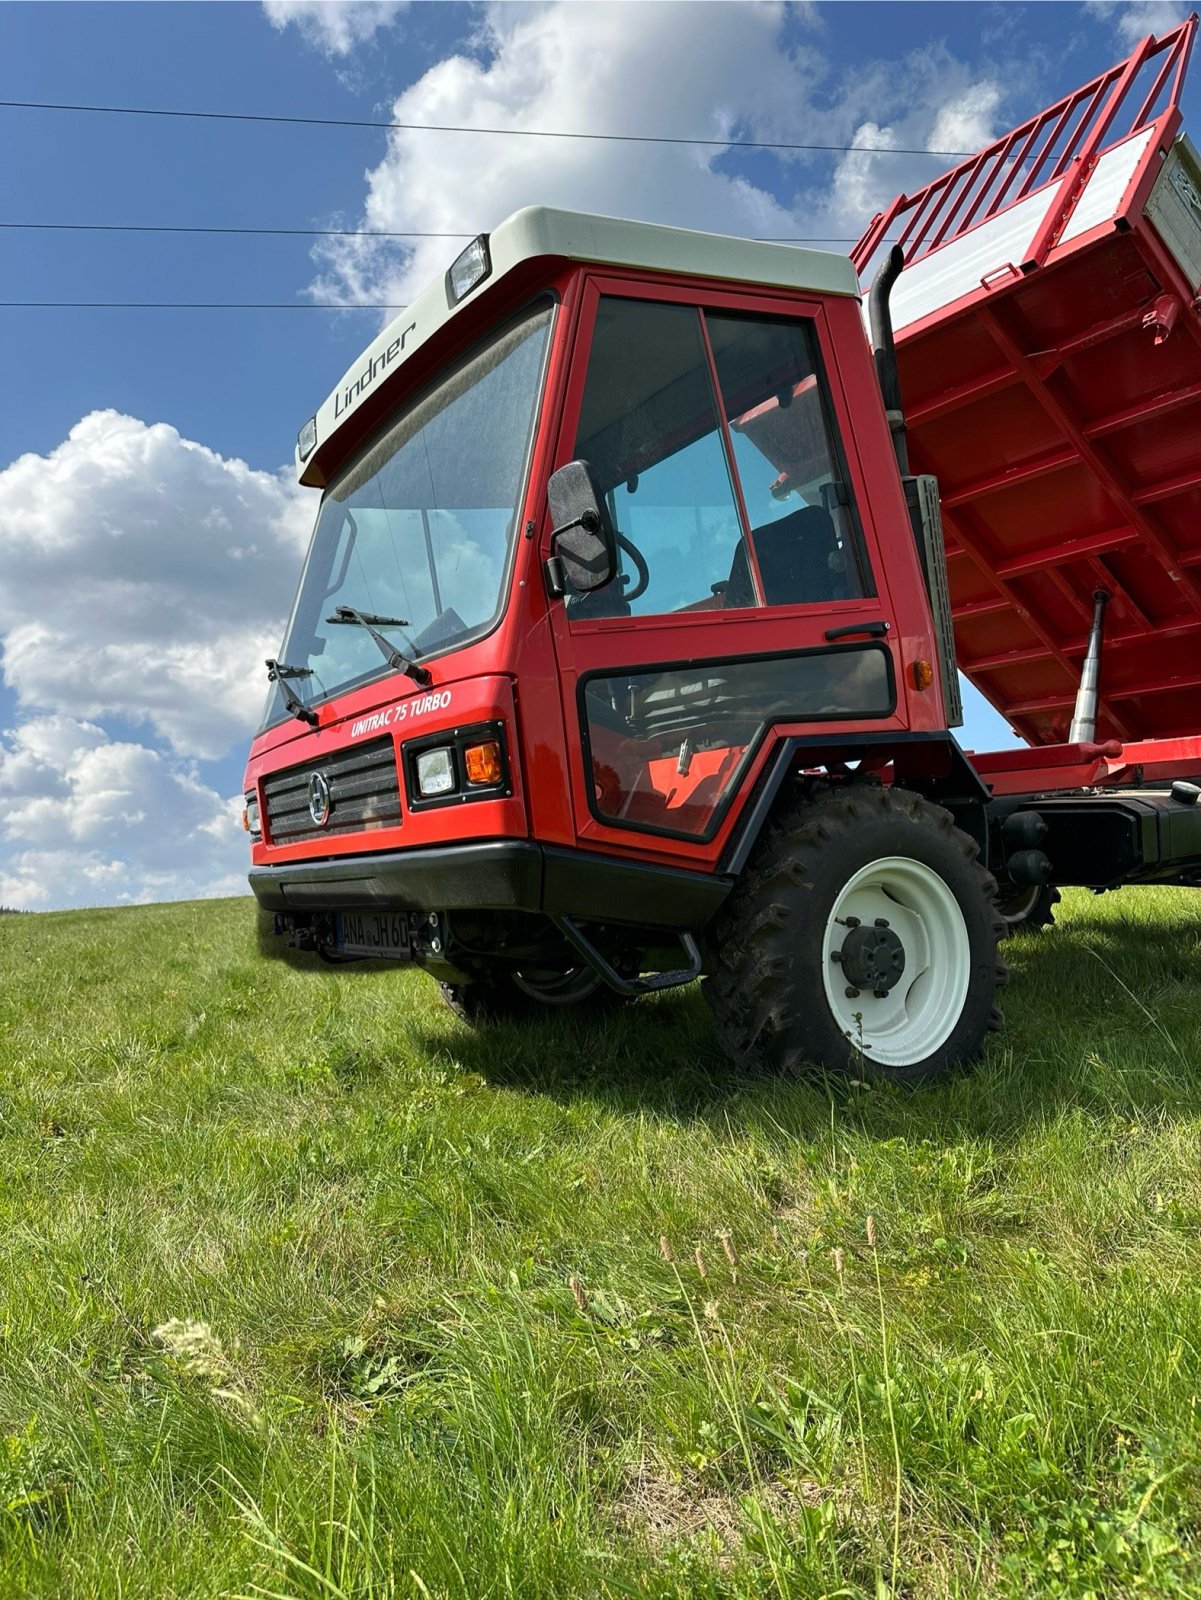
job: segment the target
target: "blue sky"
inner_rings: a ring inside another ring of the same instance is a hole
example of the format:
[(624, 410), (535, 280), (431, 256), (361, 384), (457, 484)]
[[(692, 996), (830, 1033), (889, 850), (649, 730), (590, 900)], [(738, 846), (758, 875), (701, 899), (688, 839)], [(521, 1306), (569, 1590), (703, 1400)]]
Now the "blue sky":
[[(377, 312), (0, 309), (0, 360), (7, 379), (0, 442), (0, 639), (0, 789), (9, 799), (7, 838), (0, 838), (0, 903), (54, 905), (238, 890), (244, 850), (233, 821), (244, 753), (261, 696), (256, 663), (276, 645), (315, 505), (289, 485), (294, 435), (380, 323)], [(1170, 4), (605, 6), (317, 5), (307, 0), (269, 0), (269, 4), (0, 5), (0, 99), (648, 132), (972, 148), (1118, 58), (1140, 32), (1166, 28), (1187, 8)], [(947, 165), (931, 157), (806, 157), (339, 128), (258, 125), (0, 108), (0, 221), (486, 230), (517, 205), (541, 200), (735, 232), (855, 234), (875, 204)], [(400, 301), (458, 253), (451, 239), (401, 246), (291, 238), (3, 231), (0, 300)], [(155, 808), (170, 812), (186, 848), (146, 842)], [(990, 743), (995, 731), (975, 713), (965, 742)], [(1197, 86), (1186, 91), (1186, 125), (1201, 125)]]

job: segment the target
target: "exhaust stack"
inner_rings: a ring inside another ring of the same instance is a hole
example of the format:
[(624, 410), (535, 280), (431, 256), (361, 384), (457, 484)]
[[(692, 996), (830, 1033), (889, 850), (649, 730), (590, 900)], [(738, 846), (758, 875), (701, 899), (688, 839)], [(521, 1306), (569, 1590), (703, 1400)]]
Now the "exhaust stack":
[(877, 270), (869, 294), (869, 321), (877, 376), (901, 476), (908, 478), (910, 471), (906, 434), (889, 301), (892, 288), (904, 265), (904, 253), (900, 245), (894, 245)]
[(1068, 739), (1069, 743), (1090, 743), (1094, 741), (1099, 697), (1099, 673), (1105, 612), (1110, 597), (1107, 591), (1099, 589), (1094, 592), (1094, 612)]

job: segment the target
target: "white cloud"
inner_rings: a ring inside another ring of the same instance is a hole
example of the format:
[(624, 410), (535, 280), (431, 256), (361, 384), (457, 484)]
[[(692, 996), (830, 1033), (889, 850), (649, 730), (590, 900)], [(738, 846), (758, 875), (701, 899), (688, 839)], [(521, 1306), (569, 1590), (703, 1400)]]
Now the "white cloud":
[[(514, 130), (567, 128), (588, 133), (692, 134), (721, 139), (752, 118), (757, 133), (801, 140), (811, 69), (806, 57), (789, 58), (778, 46), (784, 8), (777, 4), (671, 6), (644, 0), (640, 3), (490, 6), (482, 14), (476, 54), (456, 54), (441, 61), (398, 97), (391, 111), (396, 121)], [(536, 202), (731, 232), (786, 234), (795, 231), (790, 213), (763, 188), (715, 169), (722, 149), (395, 130), (383, 161), (368, 174), (363, 226), (369, 229), (484, 230), (523, 205)], [(445, 269), (451, 241), (430, 239), (404, 251), (360, 239), (340, 241), (320, 255), (327, 269), (320, 291), (397, 304)]]
[(30, 909), (101, 903), (126, 903), (244, 892), (247, 848), (239, 820), (241, 800), (223, 798), (199, 779), (193, 769), (140, 744), (110, 739), (99, 726), (64, 716), (33, 718), (0, 739), (0, 795), (3, 799), (0, 865), (0, 904)]
[(274, 28), (281, 31), (289, 25), (295, 25), (307, 42), (330, 56), (346, 56), (357, 46), (371, 39), (377, 31), (391, 27), (408, 0), (263, 0), (263, 9)]
[(901, 62), (868, 60), (844, 81), (839, 92), (843, 112), (854, 121), (853, 150), (839, 159), (827, 191), (816, 197), (821, 232), (856, 237), (896, 194), (918, 190), (956, 162), (953, 153), (936, 159), (914, 154), (881, 155), (872, 146), (901, 151), (961, 152), (968, 155), (992, 140), (1005, 124), (1000, 115), (1005, 96), (1000, 65), (974, 69), (954, 58), (943, 44), (934, 44), (915, 50)]
[[(295, 486), (289, 474), (258, 471), (180, 436), (175, 429), (107, 411), (89, 414), (47, 455), (24, 455), (0, 474), (0, 663), (18, 702), (15, 726), (0, 734), (0, 904), (37, 908), (244, 892), (247, 848), (239, 823), (240, 797), (221, 795), (199, 777), (196, 762), (245, 749), (267, 695), (263, 658), (277, 649), (316, 499)], [(146, 736), (113, 735), (105, 725), (112, 718)]]
[[(650, 134), (971, 151), (990, 134), (1003, 97), (998, 72), (973, 73), (942, 46), (928, 46), (897, 61), (869, 61), (835, 82), (821, 47), (827, 30), (844, 25), (836, 9), (796, 47), (783, 45), (784, 8), (777, 3), (685, 4), (639, 3), (492, 5), (483, 10), (473, 53), (458, 53), (439, 62), (395, 100), (391, 114), (397, 122), (522, 130), (568, 129), (591, 134)], [(386, 157), (367, 174), (362, 226), (370, 231), (483, 231), (526, 203), (541, 203), (750, 236), (855, 236), (891, 194), (937, 176), (945, 161), (864, 153), (835, 162), (822, 155), (783, 152), (767, 179), (733, 171), (725, 148), (397, 130), (390, 134)], [(445, 269), (453, 241), (432, 239), (407, 247), (359, 238), (323, 242), (315, 254), (323, 269), (312, 293), (374, 303), (401, 304)]]
[(995, 134), (997, 113), (1002, 97), (1000, 86), (992, 80), (972, 82), (961, 92), (944, 103), (939, 109), (935, 124), (928, 137), (930, 150), (950, 150), (973, 151), (989, 142)]
[(90, 414), (48, 455), (25, 455), (0, 474), (0, 629), (4, 675), (23, 709), (94, 719), (115, 715), (150, 727), (187, 757), (218, 758), (245, 740), (266, 697), (263, 658), (279, 646), (285, 610), (314, 511), (314, 499), (284, 475), (255, 470), (181, 437), (175, 429), (107, 411)]
[(1190, 0), (1114, 0), (1085, 0), (1084, 10), (1095, 18), (1109, 22), (1123, 45), (1131, 48), (1148, 34), (1161, 35), (1169, 31), (1185, 18), (1194, 7)]

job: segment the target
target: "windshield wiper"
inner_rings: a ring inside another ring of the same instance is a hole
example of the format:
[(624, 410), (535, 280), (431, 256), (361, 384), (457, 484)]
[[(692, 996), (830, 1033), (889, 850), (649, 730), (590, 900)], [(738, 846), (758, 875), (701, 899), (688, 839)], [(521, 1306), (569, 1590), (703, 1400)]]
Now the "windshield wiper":
[(281, 663), (274, 658), (268, 658), (265, 663), (268, 673), (269, 682), (277, 683), (289, 713), (312, 726), (317, 726), (319, 722), (318, 715), (303, 703), (291, 688), (287, 681), (290, 678), (311, 677), (313, 670)]
[(335, 607), (335, 614), (324, 619), (327, 624), (352, 624), (361, 626), (370, 634), (391, 667), (402, 671), (420, 685), (427, 685), (431, 680), (431, 674), (410, 657), (390, 644), (377, 629), (385, 627), (407, 628), (410, 624), (406, 620), (366, 613), (345, 605)]

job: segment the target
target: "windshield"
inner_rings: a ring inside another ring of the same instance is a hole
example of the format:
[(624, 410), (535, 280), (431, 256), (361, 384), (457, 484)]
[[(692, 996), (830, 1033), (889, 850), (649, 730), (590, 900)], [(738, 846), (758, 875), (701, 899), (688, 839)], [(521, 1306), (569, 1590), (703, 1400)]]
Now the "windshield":
[[(288, 683), (306, 705), (391, 670), (368, 628), (329, 620), (341, 605), (369, 615), (390, 642), (415, 659), (465, 644), (490, 630), (500, 615), (553, 308), (544, 303), (501, 333), (398, 418), (325, 493), (280, 658), (300, 671)], [(263, 720), (268, 724), (287, 714), (278, 685), (272, 683)]]

